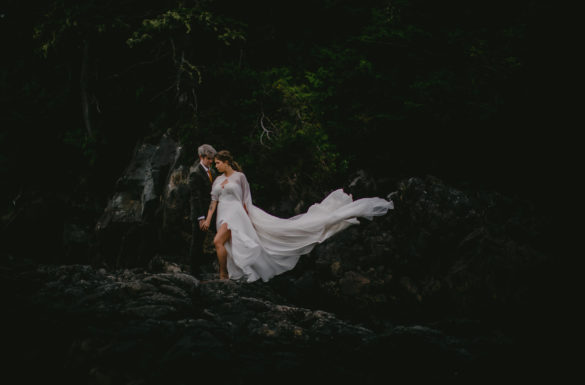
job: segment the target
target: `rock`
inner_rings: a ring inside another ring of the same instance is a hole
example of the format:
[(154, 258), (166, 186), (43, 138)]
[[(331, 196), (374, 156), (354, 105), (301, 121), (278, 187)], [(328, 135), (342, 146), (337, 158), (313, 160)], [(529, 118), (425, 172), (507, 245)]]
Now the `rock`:
[[(315, 285), (310, 296), (303, 297), (275, 281), (274, 288), (298, 303), (327, 309), (338, 314), (362, 314), (366, 323), (383, 314), (411, 320), (420, 316), (438, 318), (464, 313), (481, 317), (496, 314), (504, 314), (512, 309), (527, 309), (549, 290), (553, 290), (554, 283), (545, 279), (550, 260), (537, 249), (537, 233), (539, 218), (531, 211), (528, 203), (506, 197), (496, 192), (476, 192), (457, 189), (432, 176), (422, 178), (411, 178), (400, 181), (392, 195), (396, 208), (386, 215), (350, 228), (320, 244), (308, 255), (303, 257), (294, 274), (288, 274), (289, 286), (301, 286), (300, 280), (308, 270), (313, 272)], [(354, 185), (364, 184), (363, 191), (371, 191), (365, 175), (358, 173)], [(550, 283), (547, 290), (533, 279), (537, 276)]]
[(349, 178), (350, 182), (348, 183), (346, 192), (351, 193), (354, 197), (356, 199), (375, 195), (371, 195), (378, 191), (376, 180), (371, 176), (367, 174), (365, 170), (358, 170), (354, 175)]
[[(343, 298), (361, 298), (364, 303), (353, 309), (354, 320), (323, 309), (301, 306), (282, 294), (280, 285), (298, 282), (297, 297), (315, 295), (321, 283), (315, 275), (306, 274), (281, 276), (279, 285), (217, 280), (200, 281), (180, 271), (150, 271), (139, 268), (115, 269), (97, 268), (87, 265), (39, 265), (14, 259), (2, 259), (2, 299), (6, 308), (5, 349), (12, 352), (8, 362), (6, 376), (17, 372), (23, 383), (57, 379), (62, 383), (102, 382), (182, 385), (196, 378), (213, 378), (216, 383), (229, 384), (237, 377), (244, 383), (272, 383), (276, 377), (285, 383), (322, 383), (330, 378), (340, 383), (360, 381), (365, 384), (375, 384), (387, 380), (389, 369), (394, 380), (435, 381), (474, 380), (514, 375), (511, 358), (519, 353), (517, 342), (498, 331), (470, 322), (432, 324), (391, 322), (392, 317), (383, 317), (383, 325), (372, 328), (358, 320), (365, 320), (355, 309), (376, 309), (370, 302), (377, 290), (386, 289), (384, 278), (406, 286), (407, 291), (424, 292), (414, 275), (411, 280), (393, 278), (387, 269), (378, 266), (366, 269), (359, 266), (336, 277), (327, 264), (328, 280), (339, 279)], [(159, 255), (158, 262), (163, 267), (167, 262)], [(24, 370), (44, 366), (44, 371)]]
[[(158, 238), (160, 216), (157, 217), (167, 186), (181, 152), (181, 147), (165, 134), (156, 146), (145, 142), (136, 147), (132, 160), (116, 184), (116, 189), (105, 210), (95, 226), (99, 247), (98, 251), (100, 260), (105, 264), (112, 267), (133, 266), (145, 266), (154, 255), (155, 250), (160, 249)], [(178, 179), (174, 177), (173, 184)]]
[[(536, 346), (543, 342), (550, 294), (555, 282), (547, 278), (552, 259), (539, 249), (540, 219), (528, 203), (495, 192), (460, 190), (432, 176), (407, 178), (392, 185), (360, 173), (350, 182), (356, 196), (391, 196), (396, 208), (384, 216), (351, 227), (316, 246), (294, 269), (267, 282), (217, 281), (214, 267), (201, 282), (186, 272), (182, 257), (189, 240), (187, 166), (177, 164), (181, 148), (165, 137), (159, 144), (139, 147), (98, 225), (100, 259), (95, 267), (87, 264), (42, 264), (1, 253), (0, 275), (5, 313), (5, 346), (12, 360), (6, 366), (16, 371), (26, 383), (57, 378), (62, 383), (105, 383), (180, 384), (211, 375), (219, 383), (260, 383), (277, 378), (286, 383), (359, 382), (374, 385), (389, 378), (428, 381), (499, 379), (511, 372), (517, 380), (546, 366), (546, 358)], [(70, 254), (87, 253), (82, 245), (93, 241), (86, 227), (66, 220), (57, 231)], [(27, 212), (42, 213), (45, 203), (40, 197), (36, 205), (17, 211), (11, 223), (25, 229)], [(53, 217), (43, 213), (44, 225)]]
[(87, 262), (91, 260), (91, 246), (93, 245), (94, 241), (92, 234), (91, 228), (72, 222), (65, 222), (63, 232), (63, 254), (64, 262), (73, 263), (81, 261)]
[(362, 275), (353, 271), (350, 271), (345, 273), (343, 278), (339, 282), (342, 294), (347, 295), (355, 295), (363, 292), (367, 288), (371, 281), (369, 279)]
[(182, 267), (176, 263), (171, 262), (165, 259), (159, 255), (154, 256), (149, 262), (147, 266), (149, 271), (154, 272), (179, 273), (183, 271)]
[(162, 221), (160, 230), (161, 244), (166, 254), (188, 256), (191, 234), (190, 207), (190, 201), (189, 177), (190, 171), (188, 166), (180, 165), (171, 170), (168, 182), (163, 191), (160, 209), (162, 217)]

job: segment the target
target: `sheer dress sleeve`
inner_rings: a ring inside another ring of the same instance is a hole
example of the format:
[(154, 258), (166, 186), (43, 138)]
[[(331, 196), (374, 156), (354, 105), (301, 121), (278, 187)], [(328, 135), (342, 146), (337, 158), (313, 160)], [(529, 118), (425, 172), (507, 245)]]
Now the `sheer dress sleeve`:
[(242, 193), (242, 203), (245, 204), (247, 208), (250, 208), (252, 205), (251, 191), (250, 190), (249, 184), (245, 175), (245, 174), (241, 173), (240, 176), (240, 182)]

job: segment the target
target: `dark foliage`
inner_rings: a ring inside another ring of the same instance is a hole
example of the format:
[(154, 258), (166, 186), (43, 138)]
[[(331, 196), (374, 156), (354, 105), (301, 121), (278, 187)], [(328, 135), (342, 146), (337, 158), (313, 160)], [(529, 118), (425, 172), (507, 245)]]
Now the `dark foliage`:
[[(363, 167), (398, 177), (429, 173), (458, 182), (467, 182), (527, 194), (551, 175), (550, 162), (541, 155), (558, 114), (555, 50), (557, 46), (552, 5), (538, 1), (427, 2), (423, 1), (297, 1), (284, 4), (266, 1), (164, 1), (34, 1), (23, 2), (9, 1), (1, 10), (0, 28), (5, 40), (0, 80), (2, 88), (1, 178), (10, 181), (2, 192), (4, 205), (29, 188), (68, 192), (80, 189), (102, 205), (137, 141), (155, 139), (168, 130), (190, 149), (205, 141), (232, 150), (254, 182), (258, 199), (266, 204), (275, 203), (297, 185), (316, 184), (317, 195), (338, 184), (348, 172)], [(538, 131), (535, 124), (549, 124), (549, 130)], [(31, 178), (28, 170), (44, 169)]]

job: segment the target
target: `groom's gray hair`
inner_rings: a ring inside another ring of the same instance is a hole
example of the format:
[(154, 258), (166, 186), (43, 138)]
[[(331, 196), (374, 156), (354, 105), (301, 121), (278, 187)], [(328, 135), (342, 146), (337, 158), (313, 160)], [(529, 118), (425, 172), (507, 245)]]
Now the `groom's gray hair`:
[(207, 144), (204, 144), (198, 147), (198, 155), (203, 157), (214, 158), (217, 152), (211, 145)]

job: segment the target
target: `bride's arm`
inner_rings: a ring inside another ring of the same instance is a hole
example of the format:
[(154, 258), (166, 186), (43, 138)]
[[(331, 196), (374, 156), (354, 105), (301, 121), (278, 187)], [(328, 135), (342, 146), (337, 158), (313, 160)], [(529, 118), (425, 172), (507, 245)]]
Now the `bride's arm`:
[(203, 226), (203, 230), (208, 230), (210, 226), (211, 222), (211, 219), (214, 213), (217, 206), (217, 201), (213, 200), (212, 199), (208, 212), (207, 217)]
[(208, 211), (207, 217), (204, 222), (202, 228), (203, 231), (207, 231), (210, 226), (212, 218), (217, 206), (219, 198), (219, 191), (217, 187), (221, 177), (219, 177), (214, 180), (210, 194), (211, 196), (211, 202)]

